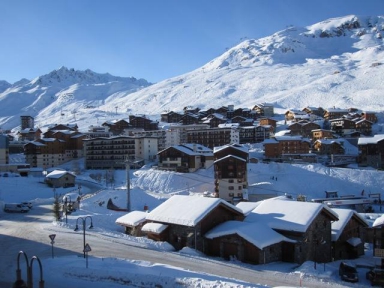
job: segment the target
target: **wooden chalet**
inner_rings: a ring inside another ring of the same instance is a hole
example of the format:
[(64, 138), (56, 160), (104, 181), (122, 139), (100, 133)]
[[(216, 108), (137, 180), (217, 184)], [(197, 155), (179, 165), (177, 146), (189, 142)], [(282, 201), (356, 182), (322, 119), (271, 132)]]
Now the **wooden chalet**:
[(279, 158), (285, 154), (304, 154), (309, 153), (310, 149), (310, 143), (309, 139), (298, 136), (274, 136), (273, 138), (265, 140), (263, 143), (265, 153), (265, 157), (270, 158)]
[(205, 234), (207, 249), (206, 247), (205, 253), (211, 256), (217, 256), (228, 260), (235, 259), (244, 262), (254, 264), (264, 264), (272, 262), (281, 261), (282, 257), (284, 254), (283, 248), (289, 243), (292, 245), (295, 241), (288, 238), (270, 228), (264, 223), (251, 223), (236, 221), (227, 221), (215, 227)]
[(355, 122), (356, 131), (360, 132), (363, 135), (368, 136), (372, 135), (372, 127), (373, 123), (370, 121), (365, 119), (361, 119), (356, 121)]
[(183, 114), (177, 113), (173, 111), (169, 111), (171, 112), (163, 112), (161, 115), (161, 122), (170, 123), (180, 123), (182, 119)]
[(196, 196), (190, 196), (174, 195), (147, 214), (146, 219), (149, 222), (143, 226), (142, 230), (146, 232), (149, 239), (165, 241), (169, 242), (177, 251), (185, 247), (189, 247), (209, 254), (208, 248), (204, 242), (204, 234), (216, 226), (224, 222), (234, 220), (242, 221), (244, 216), (241, 210), (229, 203), (219, 198), (215, 198)]
[(260, 104), (256, 104), (252, 109), (254, 111), (255, 111), (257, 116), (260, 117), (273, 117), (274, 115), (274, 108), (273, 104), (269, 103), (258, 103)]
[(157, 153), (158, 159), (158, 168), (164, 170), (168, 170), (180, 172), (194, 172), (201, 168), (206, 168), (210, 167), (213, 163), (213, 154), (212, 150), (204, 146), (197, 144), (185, 144), (181, 145), (175, 145), (167, 148)]
[(269, 118), (262, 118), (260, 119), (259, 120), (259, 125), (270, 125), (275, 129), (277, 126), (277, 121), (275, 119)]
[(107, 127), (109, 128), (109, 132), (116, 136), (119, 135), (123, 134), (125, 130), (131, 128), (130, 122), (129, 124), (127, 120), (121, 119), (119, 120), (107, 121), (102, 124), (103, 127)]
[(310, 132), (312, 133), (311, 139), (312, 137), (312, 141), (315, 141), (321, 139), (331, 139), (335, 138), (332, 130), (320, 129), (314, 129)]
[(67, 130), (78, 131), (78, 125), (76, 124), (53, 124), (48, 127), (48, 130)]
[(133, 128), (140, 129), (140, 128), (146, 130), (144, 131), (158, 130), (158, 123), (159, 122), (148, 119), (145, 115), (129, 115), (129, 123)]
[(321, 155), (330, 155), (345, 154), (345, 150), (342, 143), (336, 139), (319, 139), (314, 142), (313, 146), (313, 150), (317, 153)]
[(369, 121), (372, 123), (377, 123), (378, 119), (376, 113), (368, 111), (363, 111), (361, 114), (361, 118)]
[(350, 134), (352, 132), (356, 131), (356, 122), (352, 120), (345, 118), (337, 118), (329, 120), (331, 126), (331, 130), (335, 132), (334, 133), (339, 135), (342, 136)]
[(146, 217), (148, 213), (146, 212), (148, 211), (133, 211), (129, 213), (122, 216), (117, 219), (116, 219), (115, 223), (124, 227), (125, 234), (138, 237), (145, 236), (146, 234), (143, 230), (142, 232), (142, 228), (147, 222)]
[(324, 119), (329, 120), (340, 118), (348, 114), (351, 111), (348, 109), (330, 108), (324, 110)]
[(63, 188), (70, 187), (74, 187), (75, 183), (76, 175), (70, 172), (61, 170), (55, 170), (46, 175), (45, 179), (45, 183), (51, 187), (57, 188), (60, 187), (65, 187)]
[(356, 211), (348, 209), (337, 209), (333, 208), (332, 210), (337, 213), (339, 220), (332, 223), (332, 260), (355, 259), (363, 255), (364, 255), (364, 243), (366, 239), (366, 235), (365, 231), (369, 226), (368, 222), (358, 213)]
[(215, 114), (211, 114), (206, 117), (202, 118), (200, 121), (201, 124), (206, 124), (210, 126), (210, 128), (215, 128), (219, 126), (221, 124), (227, 123), (228, 119), (226, 117), (219, 113), (213, 113)]
[[(243, 222), (254, 223), (268, 223), (268, 227), (287, 238), (295, 242), (280, 242), (282, 247), (279, 261), (291, 262), (301, 264), (306, 261), (313, 261), (323, 263), (332, 261), (331, 248), (331, 226), (333, 222), (338, 220), (338, 215), (330, 208), (324, 204), (276, 199), (273, 198), (259, 202), (257, 206), (247, 215)], [(276, 261), (276, 255), (270, 260), (264, 260), (267, 262)], [(236, 206), (241, 208), (241, 202)]]
[(369, 166), (373, 167), (377, 169), (384, 169), (384, 134), (379, 134), (372, 137), (361, 137), (358, 139), (359, 161), (358, 161), (360, 166)]
[(308, 114), (312, 114), (322, 118), (324, 115), (324, 109), (321, 107), (306, 107), (302, 110)]
[(26, 128), (22, 130), (20, 130), (17, 134), (19, 142), (20, 141), (33, 141), (41, 138), (42, 131), (38, 128)]

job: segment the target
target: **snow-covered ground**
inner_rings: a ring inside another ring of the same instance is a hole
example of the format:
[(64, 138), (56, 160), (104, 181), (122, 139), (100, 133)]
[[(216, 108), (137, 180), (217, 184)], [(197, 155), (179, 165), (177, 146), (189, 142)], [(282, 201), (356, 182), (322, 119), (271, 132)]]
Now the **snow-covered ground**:
[[(124, 287), (124, 277), (129, 277), (132, 287), (154, 287), (155, 283), (167, 287), (182, 287), (178, 283), (183, 283), (184, 287), (266, 287), (230, 279), (204, 274), (198, 274), (181, 268), (131, 259), (97, 258), (89, 254), (89, 267), (85, 269), (83, 261), (76, 261), (77, 256), (71, 256), (42, 259), (43, 267), (49, 267), (49, 272), (45, 272), (46, 284), (55, 281), (79, 281), (92, 281), (92, 287), (105, 287), (105, 282), (108, 276), (111, 282), (108, 287)], [(384, 174), (380, 171), (372, 170), (330, 168), (315, 164), (304, 165), (276, 163), (260, 164), (249, 164), (249, 184), (257, 187), (260, 193), (273, 193), (279, 196), (287, 193), (295, 197), (300, 194), (312, 198), (325, 197), (324, 190), (338, 190), (340, 195), (359, 195), (363, 189), (368, 193), (383, 193)], [(143, 210), (145, 205), (151, 210), (171, 196), (177, 194), (188, 194), (198, 196), (207, 191), (212, 191), (213, 183), (213, 170), (209, 169), (187, 174), (159, 171), (144, 166), (141, 170), (131, 170), (131, 205), (133, 210)], [(105, 188), (103, 181), (97, 183), (94, 192), (99, 185), (101, 190), (82, 200), (80, 209), (67, 217), (67, 221), (55, 222), (53, 216), (50, 225), (56, 229), (72, 230), (78, 217), (90, 214), (96, 224), (94, 230), (98, 233), (126, 240), (131, 244), (162, 251), (172, 250), (169, 244), (151, 241), (143, 237), (137, 238), (125, 235), (123, 227), (116, 224), (115, 220), (124, 214), (106, 209), (107, 200), (112, 199), (115, 205), (124, 208), (127, 204), (126, 181), (126, 171), (115, 171), (115, 182), (113, 187)], [(36, 205), (53, 202), (53, 190), (41, 183), (44, 178), (21, 177), (8, 173), (10, 177), (0, 177), (0, 200), (7, 203), (29, 201)], [(365, 277), (366, 268), (359, 269), (360, 279), (359, 284), (347, 284), (339, 281), (338, 270), (339, 261), (325, 264), (318, 264), (315, 270), (313, 262), (307, 262), (297, 268), (290, 263), (274, 263), (266, 265), (250, 265), (235, 262), (236, 266), (254, 269), (300, 275), (307, 279), (312, 277), (321, 278), (324, 283), (331, 281), (347, 286), (362, 287), (369, 284)], [(89, 176), (104, 171), (83, 171), (77, 178), (82, 183), (81, 194), (89, 194), (91, 190), (86, 183), (96, 183)], [(380, 259), (374, 259), (369, 246), (366, 255), (353, 261), (357, 264), (378, 264)], [(365, 214), (366, 219), (371, 223), (378, 217), (382, 215), (378, 206), (374, 206), (375, 213)], [(71, 192), (78, 193), (78, 187), (73, 188), (57, 188), (55, 192), (61, 195)], [(191, 249), (185, 249), (179, 252), (196, 257), (205, 257)], [(70, 170), (72, 164), (62, 166)]]

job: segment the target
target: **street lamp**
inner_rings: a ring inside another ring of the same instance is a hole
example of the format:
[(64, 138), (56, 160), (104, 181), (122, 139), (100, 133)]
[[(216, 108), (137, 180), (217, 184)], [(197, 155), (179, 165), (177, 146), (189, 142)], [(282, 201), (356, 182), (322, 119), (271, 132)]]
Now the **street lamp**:
[(84, 258), (86, 258), (85, 249), (86, 245), (85, 238), (85, 230), (86, 220), (89, 218), (91, 222), (89, 228), (90, 229), (94, 228), (93, 227), (93, 221), (91, 216), (88, 216), (84, 217), (78, 217), (76, 221), (76, 226), (74, 230), (74, 231), (78, 231), (79, 230), (78, 223), (79, 218), (82, 222), (83, 230), (83, 248)]
[(64, 207), (66, 219), (66, 224), (68, 223), (67, 219), (68, 205), (68, 197), (70, 198), (69, 200), (70, 206), (72, 202), (71, 200), (71, 196), (69, 195), (65, 195), (65, 200)]
[[(37, 256), (33, 256), (31, 259), (30, 263), (28, 262), (28, 258), (26, 253), (22, 251), (19, 251), (17, 258), (16, 280), (13, 285), (13, 288), (33, 288), (33, 271), (32, 269), (34, 260), (37, 260), (39, 264), (40, 271), (40, 275), (39, 288), (44, 288), (43, 272), (42, 265), (40, 260)], [(20, 259), (20, 255), (23, 254), (25, 258), (27, 267), (27, 286), (25, 283), (21, 278)]]

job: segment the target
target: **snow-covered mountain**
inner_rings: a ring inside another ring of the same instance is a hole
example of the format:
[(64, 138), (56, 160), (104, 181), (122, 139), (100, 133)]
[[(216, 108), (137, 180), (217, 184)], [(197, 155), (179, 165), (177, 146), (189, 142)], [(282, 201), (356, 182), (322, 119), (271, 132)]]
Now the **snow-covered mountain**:
[(310, 106), (327, 108), (334, 107), (346, 108), (355, 107), (363, 110), (382, 111), (384, 106), (384, 39), (384, 16), (350, 16), (331, 19), (306, 27), (289, 27), (268, 37), (257, 39), (249, 39), (228, 50), (202, 67), (188, 73), (151, 85), (147, 81), (95, 73), (89, 70), (77, 71), (63, 67), (48, 74), (27, 82), (22, 80), (12, 85), (0, 82), (0, 127), (7, 129), (17, 128), (20, 123), (19, 116), (28, 114), (35, 117), (36, 125), (42, 128), (53, 123), (76, 123), (85, 129), (90, 125), (96, 125), (107, 120), (126, 118), (130, 114), (144, 114), (157, 120), (163, 111), (181, 111), (185, 106), (197, 107), (204, 109), (232, 105), (236, 108), (251, 108), (256, 104), (264, 102), (274, 103), (275, 107), (283, 109), (300, 108)]

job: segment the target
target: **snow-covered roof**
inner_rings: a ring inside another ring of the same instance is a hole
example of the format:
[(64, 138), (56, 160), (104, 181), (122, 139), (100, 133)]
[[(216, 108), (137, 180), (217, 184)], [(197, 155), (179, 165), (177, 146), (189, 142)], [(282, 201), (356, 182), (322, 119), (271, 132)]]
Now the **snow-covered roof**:
[(345, 227), (350, 220), (353, 216), (357, 217), (361, 222), (365, 223), (367, 228), (369, 226), (368, 222), (359, 214), (355, 211), (350, 209), (342, 209), (337, 208), (333, 209), (332, 210), (337, 213), (339, 220), (332, 223), (331, 227), (332, 231), (332, 241), (337, 241), (339, 238)]
[(46, 178), (57, 179), (62, 177), (63, 175), (70, 174), (76, 177), (73, 173), (67, 171), (59, 170), (55, 170), (46, 175)]
[(169, 226), (164, 224), (158, 223), (146, 223), (142, 228), (141, 230), (145, 232), (150, 232), (154, 233), (159, 234), (165, 230), (165, 229)]
[(54, 142), (59, 140), (55, 138), (54, 138), (41, 138), (42, 141), (47, 142)]
[(315, 141), (315, 143), (318, 142), (326, 145), (330, 145), (334, 143), (336, 143), (342, 145), (341, 142), (343, 142), (338, 140), (338, 139), (319, 139)]
[(203, 145), (195, 143), (187, 143), (183, 144), (183, 146), (188, 147), (188, 148), (193, 150), (194, 149), (198, 150), (199, 151), (203, 151), (212, 152), (212, 149)]
[(275, 133), (275, 135), (276, 137), (289, 136), (291, 132), (290, 130), (282, 130)]
[(220, 162), (228, 158), (234, 158), (241, 161), (246, 162), (246, 159), (233, 155), (230, 154), (226, 156), (215, 161), (213, 162), (216, 163)]
[(238, 123), (222, 123), (224, 124), (220, 124), (219, 123), (218, 128), (237, 128), (241, 125)]
[(274, 138), (278, 141), (303, 141), (306, 139), (301, 136), (288, 136), (286, 135), (282, 136), (278, 136), (276, 134)]
[(27, 129), (23, 129), (18, 132), (22, 134), (30, 133), (34, 133), (40, 130), (39, 128), (25, 128)]
[(244, 215), (247, 215), (258, 206), (261, 202), (246, 202), (242, 201), (237, 204), (236, 207), (242, 210)]
[(215, 198), (196, 196), (174, 195), (166, 201), (147, 214), (146, 219), (159, 222), (169, 223), (187, 226), (194, 226), (200, 222), (211, 210), (221, 204), (242, 214), (242, 211), (238, 208), (224, 200), (219, 198)]
[(86, 135), (83, 135), (85, 134), (80, 133), (72, 136), (71, 137), (72, 139), (79, 138)]
[(199, 144), (184, 144), (182, 145), (175, 145), (162, 150), (162, 151), (158, 152), (160, 153), (170, 148), (173, 148), (187, 155), (192, 156), (199, 156), (203, 154), (206, 155), (212, 154), (213, 157), (213, 151), (209, 148)]
[(295, 231), (304, 233), (317, 215), (322, 211), (325, 210), (336, 219), (338, 219), (338, 215), (334, 211), (324, 204), (308, 202), (279, 200), (277, 199), (268, 199), (263, 201), (245, 218), (244, 222), (261, 222), (266, 224), (270, 227), (274, 229)]
[(222, 150), (227, 148), (232, 147), (236, 149), (247, 153), (249, 152), (248, 148), (242, 145), (236, 144), (228, 144), (221, 146), (217, 146), (213, 148), (214, 153), (215, 153)]
[(375, 221), (373, 223), (372, 227), (376, 227), (384, 225), (384, 213), (383, 215), (375, 219)]
[(45, 144), (37, 141), (32, 141), (24, 145), (31, 144), (37, 146), (47, 146)]
[(344, 113), (348, 114), (349, 112), (349, 110), (347, 109), (333, 108), (330, 108), (326, 109), (326, 111), (334, 113)]
[(116, 219), (115, 223), (124, 226), (136, 226), (146, 220), (147, 212), (141, 211), (133, 211), (131, 212), (126, 214)]
[(384, 134), (377, 134), (372, 137), (360, 137), (358, 140), (358, 145), (376, 144), (380, 141), (384, 140)]
[(236, 234), (253, 244), (260, 249), (262, 249), (271, 245), (285, 241), (294, 243), (296, 241), (289, 239), (278, 233), (266, 225), (262, 223), (248, 223), (237, 221), (227, 221), (215, 227), (206, 233), (204, 236), (209, 239), (213, 239), (219, 237), (227, 235)]

